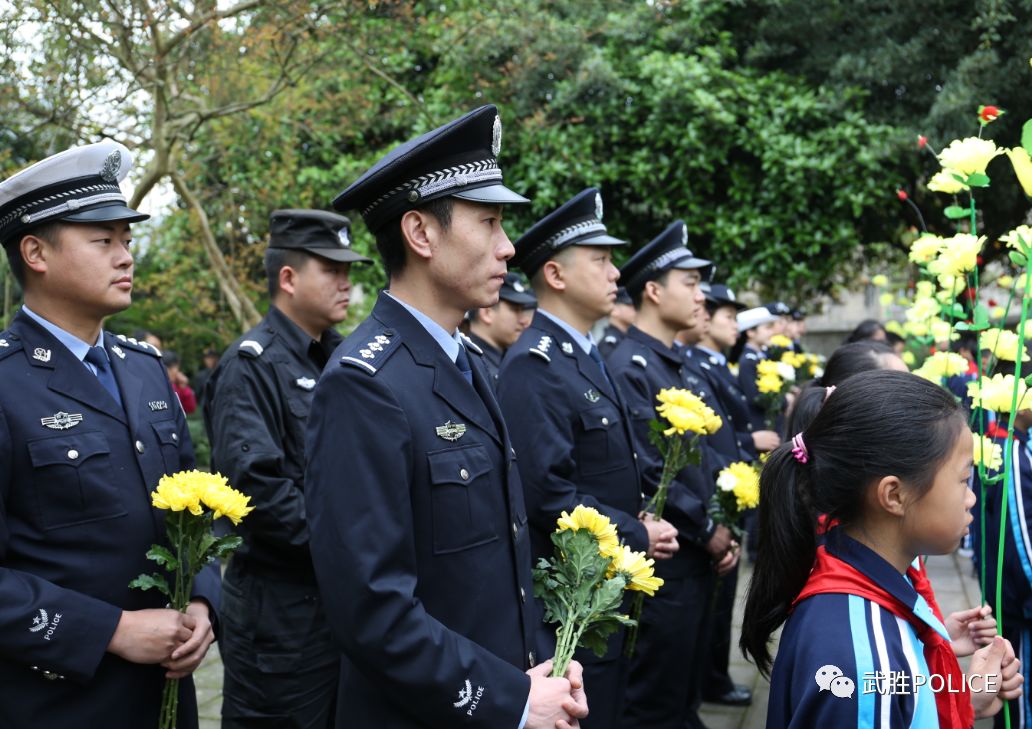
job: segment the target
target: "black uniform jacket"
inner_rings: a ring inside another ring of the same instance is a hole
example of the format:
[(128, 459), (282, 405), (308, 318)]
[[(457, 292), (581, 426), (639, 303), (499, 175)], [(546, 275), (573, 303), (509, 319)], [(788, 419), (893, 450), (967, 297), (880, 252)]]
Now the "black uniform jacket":
[(532, 597), (530, 546), (522, 490), (511, 444), (478, 353), (467, 342), (474, 380), (472, 387), (423, 326), (399, 303), (382, 293), (370, 316), (337, 348), (317, 387), (308, 426), (306, 486), (313, 562), (331, 628), (350, 664), (344, 669), (338, 703), (337, 726), (372, 727), (473, 727), (515, 729), (524, 713), (530, 687), (525, 671), (535, 660), (533, 638), (537, 614)]
[[(72, 726), (134, 729), (156, 725), (165, 669), (130, 663), (105, 651), (124, 609), (163, 608), (167, 599), (157, 592), (129, 589), (129, 581), (158, 567), (144, 557), (151, 544), (164, 541), (164, 512), (152, 508), (150, 494), (162, 475), (195, 466), (184, 414), (154, 348), (105, 332), (104, 342), (124, 405), (120, 407), (96, 377), (66, 347), (24, 313), (17, 314), (9, 330), (0, 333), (0, 533), (0, 726), (65, 729)], [(193, 592), (218, 608), (218, 578), (214, 569), (200, 573)], [(192, 681), (182, 681), (181, 727), (197, 724)]]

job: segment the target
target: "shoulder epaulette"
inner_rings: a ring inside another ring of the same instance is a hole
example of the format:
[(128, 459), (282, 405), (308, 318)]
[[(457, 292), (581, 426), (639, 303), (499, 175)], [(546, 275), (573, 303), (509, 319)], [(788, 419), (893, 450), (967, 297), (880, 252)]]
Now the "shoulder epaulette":
[(341, 366), (349, 365), (360, 368), (374, 375), (387, 359), (397, 348), (401, 342), (401, 337), (393, 329), (383, 329), (365, 341), (360, 337), (352, 337), (347, 340), (342, 355), (339, 359)]
[(747, 360), (748, 359), (755, 361), (759, 361), (757, 356), (756, 354), (751, 352), (747, 352), (744, 356)]
[(471, 351), (479, 356), (483, 356), (483, 351), (481, 347), (480, 347), (467, 336), (461, 333), (460, 334), (463, 344), (468, 351)]
[(639, 354), (636, 354), (631, 356), (631, 361), (636, 364), (643, 368), (646, 368), (648, 363), (645, 357)]
[(617, 342), (617, 338), (613, 335), (606, 335), (603, 339), (604, 342), (610, 344), (616, 344)]
[(543, 359), (547, 362), (551, 362), (551, 359), (548, 353), (552, 343), (552, 338), (548, 335), (541, 335), (539, 342), (528, 350), (532, 354)]
[(160, 358), (162, 355), (161, 351), (154, 346), (144, 341), (139, 341), (134, 338), (119, 334), (120, 335), (107, 335), (113, 336), (122, 347), (135, 351), (142, 352)]
[(22, 349), (22, 342), (17, 336), (8, 331), (0, 332), (0, 360)]

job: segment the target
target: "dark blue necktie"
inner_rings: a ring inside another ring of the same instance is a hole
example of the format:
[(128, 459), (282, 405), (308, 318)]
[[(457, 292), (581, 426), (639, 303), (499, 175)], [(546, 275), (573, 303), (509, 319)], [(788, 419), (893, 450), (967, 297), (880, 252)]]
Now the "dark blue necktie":
[(589, 355), (598, 365), (604, 377), (611, 387), (612, 383), (608, 376), (608, 373), (602, 357), (599, 350), (593, 342), (589, 351)]
[(473, 383), (471, 365), (466, 351), (463, 345), (459, 344), (458, 352), (456, 357), (455, 364), (463, 376), (471, 386)]
[(110, 364), (106, 351), (101, 346), (95, 346), (90, 348), (85, 358), (85, 360), (94, 366), (97, 371), (97, 377), (100, 382), (118, 404), (122, 407), (122, 401), (120, 395)]

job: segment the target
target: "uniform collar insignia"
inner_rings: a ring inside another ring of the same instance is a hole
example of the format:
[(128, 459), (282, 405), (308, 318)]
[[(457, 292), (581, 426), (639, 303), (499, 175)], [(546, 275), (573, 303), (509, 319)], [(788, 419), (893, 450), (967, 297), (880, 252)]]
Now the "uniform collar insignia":
[(32, 357), (37, 360), (41, 362), (46, 363), (50, 361), (51, 357), (51, 350), (39, 347), (34, 349)]
[(121, 347), (115, 345), (110, 348), (120, 359), (125, 359), (125, 354)]
[(312, 378), (306, 377), (300, 377), (296, 379), (296, 385), (301, 388), (305, 390), (309, 391), (313, 390), (316, 384), (316, 380)]
[(584, 396), (589, 402), (594, 403), (598, 402), (600, 400), (600, 396), (598, 392), (593, 388), (585, 392)]
[(161, 400), (159, 401), (149, 401), (148, 405), (151, 411), (168, 410), (168, 405), (167, 401)]
[(44, 417), (41, 418), (41, 424), (45, 427), (56, 430), (65, 430), (73, 427), (83, 420), (83, 415), (78, 413), (69, 413), (61, 411), (56, 413), (52, 416)]
[(8, 347), (10, 346), (7, 340), (8, 339), (0, 338), (0, 347)]
[(435, 428), (436, 435), (448, 441), (456, 441), (464, 435), (467, 429), (467, 425), (460, 423), (454, 423), (449, 420), (444, 424)]
[(564, 353), (569, 355), (573, 353), (573, 345), (569, 342), (561, 342), (561, 348)]

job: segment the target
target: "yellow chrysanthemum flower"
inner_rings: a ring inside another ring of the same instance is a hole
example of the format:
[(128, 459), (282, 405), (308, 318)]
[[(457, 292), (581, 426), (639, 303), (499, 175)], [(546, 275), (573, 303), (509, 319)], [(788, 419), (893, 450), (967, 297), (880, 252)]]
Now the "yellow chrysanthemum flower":
[(927, 336), (929, 332), (929, 328), (927, 323), (918, 321), (909, 321), (904, 325), (907, 336), (918, 337), (918, 338)]
[(1013, 286), (1015, 281), (1013, 276), (1005, 274), (998, 277), (996, 281), (996, 285), (1004, 289), (1009, 289)]
[(916, 363), (916, 359), (914, 353), (906, 349), (901, 356), (902, 360), (908, 367), (912, 367)]
[(877, 274), (871, 278), (871, 284), (877, 287), (883, 288), (888, 286), (889, 282), (888, 277), (883, 274)]
[(992, 140), (969, 137), (962, 140), (955, 140), (945, 149), (940, 153), (938, 158), (944, 169), (955, 171), (963, 175), (980, 174), (985, 174), (988, 163), (994, 158), (1004, 153), (1004, 149), (999, 149)]
[[(913, 241), (908, 257), (910, 261), (918, 264), (927, 263), (936, 258), (943, 246), (944, 239), (939, 236), (930, 234), (924, 234)], [(927, 283), (931, 286), (930, 282), (918, 282), (918, 295), (922, 295), (921, 288), (921, 283)], [(932, 295), (930, 291), (926, 296)]]
[(574, 508), (573, 513), (562, 512), (557, 522), (557, 531), (563, 531), (567, 530), (576, 531), (582, 529), (589, 531), (598, 543), (599, 551), (602, 555), (609, 556), (613, 555), (620, 547), (616, 526), (605, 516), (593, 508), (580, 504)]
[(745, 462), (735, 462), (721, 470), (716, 481), (717, 487), (724, 491), (733, 492), (739, 509), (755, 508), (759, 502), (759, 473), (753, 465)]
[(785, 349), (792, 347), (792, 341), (786, 336), (781, 334), (777, 334), (770, 337), (768, 344), (773, 347)]
[[(967, 234), (958, 234), (945, 240), (937, 258), (928, 264), (928, 272), (938, 275), (962, 276), (976, 267), (978, 255), (986, 238)], [(951, 288), (944, 284), (943, 288)]]
[(974, 450), (973, 455), (975, 466), (982, 464), (986, 470), (995, 471), (1000, 469), (1003, 464), (1003, 458), (1001, 446), (991, 439), (972, 432)]
[(1007, 153), (1019, 182), (1027, 196), (1032, 196), (1032, 161), (1028, 152), (1022, 147), (1008, 149)]
[(760, 375), (757, 380), (757, 387), (759, 392), (767, 394), (772, 393), (777, 393), (782, 390), (784, 383), (780, 376), (774, 375)]
[(201, 503), (201, 493), (198, 487), (198, 481), (194, 476), (198, 471), (186, 471), (162, 476), (155, 490), (152, 495), (152, 507), (173, 511), (182, 511), (187, 510), (194, 515), (199, 516), (204, 512)]
[(884, 324), (886, 331), (895, 333), (900, 336), (904, 336), (904, 331), (901, 323), (895, 320), (890, 320)]
[(895, 298), (893, 294), (888, 292), (880, 294), (879, 300), (882, 306), (886, 307), (891, 306)]
[[(1007, 375), (997, 374), (991, 378), (982, 377), (980, 382), (976, 381), (968, 383), (967, 390), (974, 406), (999, 413), (1009, 413), (1011, 409), (1012, 399), (1015, 387), (1015, 379), (1013, 375)], [(1020, 378), (1017, 382), (1017, 410), (1027, 409), (1030, 404), (1028, 400), (1028, 387)]]
[(933, 298), (917, 298), (911, 307), (907, 309), (904, 315), (908, 321), (921, 321), (926, 322), (938, 316), (941, 310), (941, 305)]
[(943, 169), (938, 172), (931, 178), (927, 184), (927, 188), (932, 191), (950, 194), (955, 194), (969, 189), (967, 185), (957, 180), (954, 175), (958, 173), (948, 169)]
[(991, 309), (989, 313), (990, 319), (999, 320), (1003, 319), (1006, 315), (1007, 312), (1005, 308), (1001, 306), (996, 306)]
[(682, 435), (689, 432), (701, 435), (713, 434), (722, 426), (722, 420), (699, 396), (685, 389), (670, 388), (661, 390), (656, 398), (661, 404), (655, 408), (658, 414), (672, 426), (664, 431), (664, 435)]
[(757, 362), (757, 372), (759, 376), (779, 375), (779, 370), (775, 361), (767, 359)]
[(646, 553), (634, 551), (624, 544), (612, 556), (612, 561), (608, 569), (607, 576), (622, 575), (626, 581), (625, 590), (639, 591), (651, 596), (664, 584), (664, 580), (654, 575), (654, 560), (647, 558)]
[(999, 237), (1005, 243), (1010, 247), (1020, 251), (1019, 241), (1027, 245), (1032, 245), (1032, 227), (1025, 225), (1021, 225)]
[(226, 516), (235, 526), (255, 508), (249, 505), (250, 497), (230, 487), (225, 477), (218, 474), (205, 474), (209, 479), (200, 482), (204, 488), (201, 494), (202, 503), (213, 511), (213, 518), (217, 519)]
[(980, 349), (992, 351), (997, 359), (1008, 361), (1016, 361), (1020, 349), (1022, 353), (1022, 361), (1026, 362), (1030, 360), (1028, 352), (1024, 350), (1023, 343), (1016, 333), (1008, 330), (997, 328), (991, 328), (982, 332), (979, 338)]
[(968, 361), (962, 356), (956, 353), (940, 351), (928, 357), (921, 366), (913, 373), (937, 384), (944, 377), (948, 377), (965, 373), (968, 368)]
[(807, 361), (807, 358), (805, 354), (791, 351), (786, 351), (781, 356), (780, 361), (787, 364), (795, 369), (801, 368)]
[(929, 326), (933, 339), (937, 342), (945, 342), (950, 340), (955, 334), (950, 323), (939, 318), (935, 318), (930, 321)]
[[(915, 288), (916, 294), (915, 298), (932, 298), (935, 292), (935, 286), (932, 282), (925, 280), (917, 281)], [(941, 243), (942, 239), (936, 236)]]

